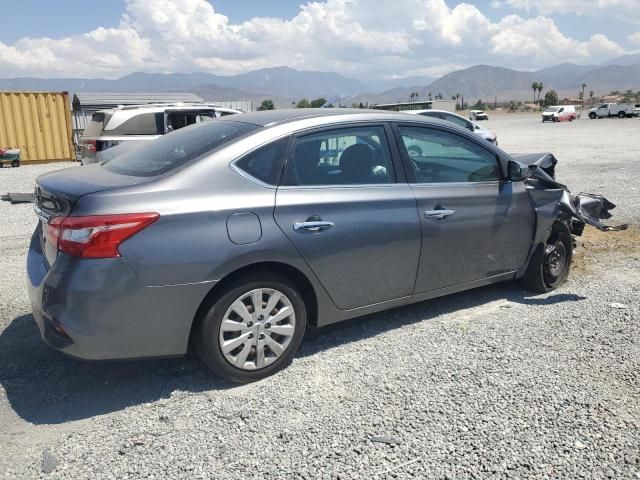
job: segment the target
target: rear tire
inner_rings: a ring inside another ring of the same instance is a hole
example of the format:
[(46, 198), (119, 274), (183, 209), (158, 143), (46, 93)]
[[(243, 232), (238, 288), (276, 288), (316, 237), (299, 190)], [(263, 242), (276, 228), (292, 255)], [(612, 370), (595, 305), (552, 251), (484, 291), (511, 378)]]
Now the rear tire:
[(20, 161), (16, 159), (11, 162), (11, 166), (14, 168), (16, 168), (20, 166)]
[(621, 118), (626, 118), (626, 113), (623, 111), (621, 111), (618, 113), (618, 117)]
[[(204, 312), (197, 326), (194, 339), (197, 352), (205, 364), (220, 377), (235, 383), (248, 383), (262, 379), (275, 373), (290, 364), (300, 345), (306, 329), (307, 315), (304, 298), (300, 292), (292, 286), (290, 281), (281, 275), (264, 272), (231, 283), (205, 306)], [(282, 312), (290, 312), (283, 317)], [(235, 343), (237, 346), (229, 350)], [(241, 315), (237, 313), (239, 307)], [(256, 309), (254, 303), (259, 305)]]
[(568, 278), (572, 256), (573, 246), (573, 242), (570, 233), (565, 225), (558, 223), (553, 226), (551, 233), (544, 245), (540, 245), (536, 250), (532, 256), (526, 271), (520, 282), (523, 287), (529, 290), (542, 293), (548, 292), (557, 288), (563, 284)]

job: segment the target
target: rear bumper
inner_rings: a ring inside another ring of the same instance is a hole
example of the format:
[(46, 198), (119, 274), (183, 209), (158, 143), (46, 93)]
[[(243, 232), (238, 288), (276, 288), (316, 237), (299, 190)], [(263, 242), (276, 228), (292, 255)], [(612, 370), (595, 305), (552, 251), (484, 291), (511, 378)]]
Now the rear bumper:
[(33, 235), (27, 260), (28, 290), (34, 317), (44, 341), (53, 347), (75, 357), (93, 360), (182, 355), (187, 351), (190, 329), (198, 307), (213, 284), (205, 283), (159, 287), (150, 287), (142, 284), (123, 258), (107, 259), (82, 259), (60, 254), (50, 269), (41, 251), (38, 234)]

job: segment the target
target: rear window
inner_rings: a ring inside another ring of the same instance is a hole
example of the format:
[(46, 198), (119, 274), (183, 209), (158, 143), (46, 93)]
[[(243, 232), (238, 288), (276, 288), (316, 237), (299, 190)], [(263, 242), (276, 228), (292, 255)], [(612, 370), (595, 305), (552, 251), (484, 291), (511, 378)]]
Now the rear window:
[(104, 168), (113, 172), (126, 175), (146, 177), (159, 175), (179, 167), (202, 155), (210, 152), (234, 140), (259, 128), (255, 125), (228, 121), (216, 121), (197, 124), (181, 129), (149, 142), (143, 146), (124, 153), (103, 164)]
[(101, 135), (105, 124), (107, 123), (111, 116), (102, 112), (98, 112), (93, 114), (91, 119), (88, 123), (86, 128), (84, 129), (83, 134), (85, 136), (96, 137)]

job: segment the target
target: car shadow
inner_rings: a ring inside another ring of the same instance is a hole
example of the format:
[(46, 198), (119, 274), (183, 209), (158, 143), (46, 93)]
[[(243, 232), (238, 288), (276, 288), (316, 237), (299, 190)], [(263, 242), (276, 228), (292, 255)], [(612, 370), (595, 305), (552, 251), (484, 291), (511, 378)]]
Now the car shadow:
[[(14, 319), (0, 335), (0, 380), (12, 409), (23, 419), (34, 424), (57, 424), (121, 410), (127, 407), (170, 397), (174, 391), (200, 392), (233, 388), (233, 384), (224, 381), (211, 374), (194, 354), (179, 358), (107, 362), (89, 362), (73, 359), (49, 347), (42, 341), (32, 316), (24, 315)], [(513, 284), (503, 284), (473, 290), (379, 313), (315, 330), (305, 338), (298, 356), (314, 355), (328, 349), (373, 336), (405, 325), (435, 318), (440, 315), (502, 299), (528, 305), (544, 305), (563, 302), (579, 301), (585, 298), (572, 294), (558, 293), (543, 297), (533, 297)]]
[(581, 301), (587, 298), (573, 293), (552, 293), (546, 296), (522, 289), (516, 282), (509, 282), (496, 284), (441, 297), (378, 313), (355, 318), (345, 322), (341, 322), (317, 329), (313, 329), (304, 341), (298, 356), (312, 355), (335, 346), (347, 344), (407, 325), (423, 321), (433, 320), (440, 316), (462, 310), (480, 306), (499, 300), (505, 300), (504, 307), (510, 307), (509, 303), (514, 303), (526, 305), (550, 305), (560, 303)]

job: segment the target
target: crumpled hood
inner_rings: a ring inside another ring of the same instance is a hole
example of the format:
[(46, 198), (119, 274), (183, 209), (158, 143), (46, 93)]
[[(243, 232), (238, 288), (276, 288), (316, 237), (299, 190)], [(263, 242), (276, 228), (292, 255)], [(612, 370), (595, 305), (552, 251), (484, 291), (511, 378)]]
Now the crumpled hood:
[(552, 153), (539, 153), (537, 154), (528, 154), (512, 155), (513, 159), (530, 167), (531, 175), (526, 181), (527, 186), (538, 215), (538, 221), (546, 220), (542, 223), (548, 223), (552, 216), (554, 221), (562, 213), (584, 224), (591, 225), (603, 231), (614, 231), (627, 229), (629, 225), (625, 224), (614, 226), (606, 225), (601, 221), (612, 217), (610, 211), (616, 206), (601, 195), (586, 193), (571, 194), (567, 186), (556, 181), (555, 176), (555, 167), (558, 161)]

